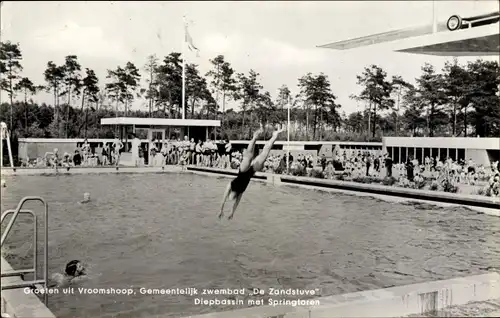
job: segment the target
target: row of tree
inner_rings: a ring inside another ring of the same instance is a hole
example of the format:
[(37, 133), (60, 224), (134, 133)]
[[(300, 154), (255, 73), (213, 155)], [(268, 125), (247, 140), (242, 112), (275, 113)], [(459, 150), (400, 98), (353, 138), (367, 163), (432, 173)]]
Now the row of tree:
[[(386, 116), (394, 119), (394, 127), (386, 127), (397, 135), (410, 133), (412, 136), (424, 134), (429, 136), (442, 135), (456, 136), (461, 135), (466, 137), (471, 129), (475, 135), (484, 136), (500, 136), (500, 98), (499, 94), (500, 78), (500, 71), (498, 62), (478, 60), (471, 62), (464, 66), (459, 64), (456, 59), (445, 63), (442, 73), (438, 73), (432, 65), (426, 63), (422, 68), (422, 74), (416, 80), (416, 85), (411, 84), (398, 76), (393, 76), (391, 81), (386, 79), (387, 75), (380, 67), (374, 65), (364, 71), (362, 75), (357, 77), (358, 83), (364, 88), (360, 94), (351, 98), (367, 102), (368, 106), (368, 128), (372, 122), (372, 135), (376, 134), (378, 112), (386, 110)], [(356, 113), (351, 115), (352, 120), (359, 119), (362, 114)]]
[[(365, 109), (348, 115), (341, 111), (326, 74), (307, 74), (298, 79), (298, 92), (294, 95), (285, 84), (280, 88), (275, 99), (260, 84), (259, 73), (253, 70), (246, 73), (237, 73), (223, 55), (210, 60), (213, 69), (203, 76), (195, 64), (186, 64), (186, 93), (185, 118), (221, 119), (222, 125), (220, 132), (237, 139), (248, 138), (259, 124), (282, 124), (287, 122), (287, 105), (291, 104), (292, 138), (299, 140), (337, 139), (368, 140), (379, 139), (381, 135), (467, 136), (471, 134), (483, 136), (500, 136), (500, 100), (498, 94), (500, 75), (498, 63), (478, 60), (462, 66), (455, 60), (446, 63), (440, 73), (431, 64), (422, 66), (422, 73), (413, 85), (399, 76), (389, 77), (383, 69), (375, 65), (368, 66), (356, 79), (362, 91), (350, 97)], [(108, 71), (107, 81), (103, 86), (92, 69), (82, 67), (76, 55), (68, 55), (61, 66), (50, 60), (44, 73), (45, 84), (38, 85), (22, 75), (22, 54), (19, 43), (2, 42), (0, 53), (1, 89), (9, 96), (9, 104), (2, 101), (0, 119), (7, 122), (12, 131), (23, 137), (108, 137), (114, 133), (99, 124), (101, 118), (118, 116), (182, 118), (182, 55), (176, 52), (170, 53), (161, 61), (154, 55), (149, 56), (142, 71), (131, 62)], [(53, 105), (37, 104), (32, 100), (41, 90), (53, 94)], [(146, 108), (132, 112), (131, 105), (138, 100), (145, 101)], [(226, 110), (227, 101), (239, 103), (241, 111)], [(145, 86), (141, 85), (141, 72), (144, 76)]]

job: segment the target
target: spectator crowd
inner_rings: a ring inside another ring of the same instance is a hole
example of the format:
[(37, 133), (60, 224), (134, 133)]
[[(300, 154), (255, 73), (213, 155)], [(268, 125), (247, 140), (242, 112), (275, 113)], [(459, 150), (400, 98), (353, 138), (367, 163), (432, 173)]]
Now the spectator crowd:
[[(422, 162), (412, 157), (408, 157), (405, 163), (394, 163), (388, 154), (382, 154), (371, 151), (362, 152), (344, 151), (336, 151), (330, 159), (323, 155), (318, 158), (309, 154), (297, 154), (295, 159), (290, 153), (287, 164), (286, 154), (270, 154), (264, 165), (264, 172), (282, 174), (288, 173), (293, 175), (371, 183), (380, 183), (410, 188), (459, 192), (459, 189), (469, 187), (475, 189), (475, 194), (500, 197), (500, 161), (492, 162), (489, 166), (475, 163), (472, 159), (455, 161), (451, 157), (444, 160), (427, 156)], [(152, 140), (144, 145), (133, 135), (131, 150), (135, 166), (191, 165), (224, 169), (238, 169), (242, 158), (242, 152), (234, 149), (228, 140), (217, 141), (208, 139), (204, 141), (191, 139), (168, 139), (162, 142)], [(99, 148), (92, 149), (87, 140), (72, 153), (65, 152), (61, 155), (57, 149), (46, 153), (44, 157), (33, 160), (26, 159), (22, 165), (28, 167), (76, 167), (119, 166), (124, 145), (118, 138), (111, 143), (104, 144)]]
[[(459, 192), (460, 188), (469, 188), (475, 190), (473, 194), (500, 197), (500, 164), (498, 160), (489, 165), (477, 164), (471, 159), (456, 161), (448, 157), (445, 161), (427, 156), (422, 162), (410, 156), (404, 163), (394, 163), (392, 158), (387, 154), (383, 155), (368, 151), (348, 154), (336, 152), (333, 158), (327, 159), (324, 154), (315, 161), (311, 156), (299, 155), (295, 161), (292, 155), (289, 159), (290, 166), (288, 170), (290, 174), (330, 179), (345, 180), (369, 183), (379, 183), (409, 188), (437, 190), (448, 192)], [(286, 173), (286, 155), (277, 156), (270, 156), (266, 162), (267, 172), (278, 173)]]

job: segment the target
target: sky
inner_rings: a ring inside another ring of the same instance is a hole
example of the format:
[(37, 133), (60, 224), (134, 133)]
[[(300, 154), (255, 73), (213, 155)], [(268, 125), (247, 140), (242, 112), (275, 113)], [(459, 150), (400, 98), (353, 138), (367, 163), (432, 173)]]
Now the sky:
[[(95, 70), (102, 88), (106, 82), (107, 69), (113, 69), (130, 61), (140, 68), (145, 76), (144, 66), (148, 55), (155, 54), (162, 59), (172, 51), (182, 52), (183, 34), (183, 15), (189, 23), (189, 31), (194, 43), (200, 49), (199, 56), (186, 52), (186, 62), (198, 64), (202, 75), (211, 69), (209, 60), (222, 53), (237, 73), (248, 73), (251, 68), (259, 73), (261, 85), (275, 98), (279, 87), (286, 84), (293, 93), (298, 93), (298, 78), (310, 72), (314, 74), (325, 73), (330, 79), (332, 90), (345, 113), (361, 110), (363, 106), (350, 99), (349, 95), (359, 93), (361, 88), (356, 84), (356, 76), (362, 72), (364, 67), (375, 64), (383, 68), (389, 76), (398, 75), (411, 82), (419, 76), (421, 67), (426, 61), (439, 69), (451, 58), (403, 53), (366, 48), (349, 51), (340, 51), (318, 48), (316, 46), (366, 35), (414, 26), (432, 24), (433, 1), (289, 1), (217, 2), (205, 1), (193, 2), (171, 1), (112, 2), (58, 1), (43, 2), (1, 1), (1, 41), (19, 42), (23, 55), (23, 75), (29, 78), (36, 84), (44, 84), (43, 73), (49, 60), (61, 65), (66, 55), (77, 55), (83, 69), (87, 67)], [(445, 21), (453, 14), (467, 16), (500, 10), (498, 1), (480, 0), (463, 1), (435, 1), (435, 11), (440, 21)], [(35, 100), (52, 104), (52, 96), (47, 93), (39, 93)], [(146, 109), (146, 101), (135, 101), (133, 109)], [(463, 63), (476, 58), (461, 57), (459, 61)], [(238, 108), (237, 103), (228, 103), (227, 108)], [(484, 60), (499, 59), (485, 56)]]

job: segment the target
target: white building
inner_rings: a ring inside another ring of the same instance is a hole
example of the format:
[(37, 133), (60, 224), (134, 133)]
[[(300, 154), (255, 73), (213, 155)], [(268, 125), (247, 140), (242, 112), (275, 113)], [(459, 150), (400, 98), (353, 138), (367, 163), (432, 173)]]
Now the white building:
[[(388, 49), (398, 52), (456, 57), (461, 56), (500, 56), (500, 37), (499, 12), (466, 18), (462, 18), (458, 16), (452, 16), (445, 22), (436, 22), (432, 25), (392, 31), (323, 45), (318, 47), (339, 50), (347, 50), (370, 46)], [(500, 136), (496, 138), (469, 138), (447, 137), (425, 137), (421, 138), (409, 137), (383, 137), (383, 151), (390, 154), (395, 162), (403, 162), (408, 157), (413, 157), (422, 161), (427, 156), (437, 157), (443, 159), (450, 157), (454, 159), (471, 159), (480, 164), (488, 164), (492, 161), (500, 160)]]
[(408, 157), (415, 158), (422, 162), (425, 157), (429, 157), (438, 158), (443, 161), (449, 157), (455, 160), (467, 160), (471, 159), (478, 164), (488, 165), (492, 162), (500, 159), (500, 138), (474, 138), (452, 137), (384, 137), (382, 151), (389, 154), (395, 163), (405, 162)]

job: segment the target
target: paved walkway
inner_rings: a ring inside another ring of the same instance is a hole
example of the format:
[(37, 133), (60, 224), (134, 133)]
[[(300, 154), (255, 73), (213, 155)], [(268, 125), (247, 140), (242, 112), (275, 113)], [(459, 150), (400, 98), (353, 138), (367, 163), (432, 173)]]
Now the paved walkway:
[[(500, 299), (495, 299), (497, 300), (492, 300), (480, 302), (473, 302), (466, 305), (460, 306), (450, 307), (445, 309), (441, 311), (436, 314), (427, 314), (422, 316), (425, 317), (500, 317)], [(423, 317), (420, 315), (411, 315), (407, 317)]]

